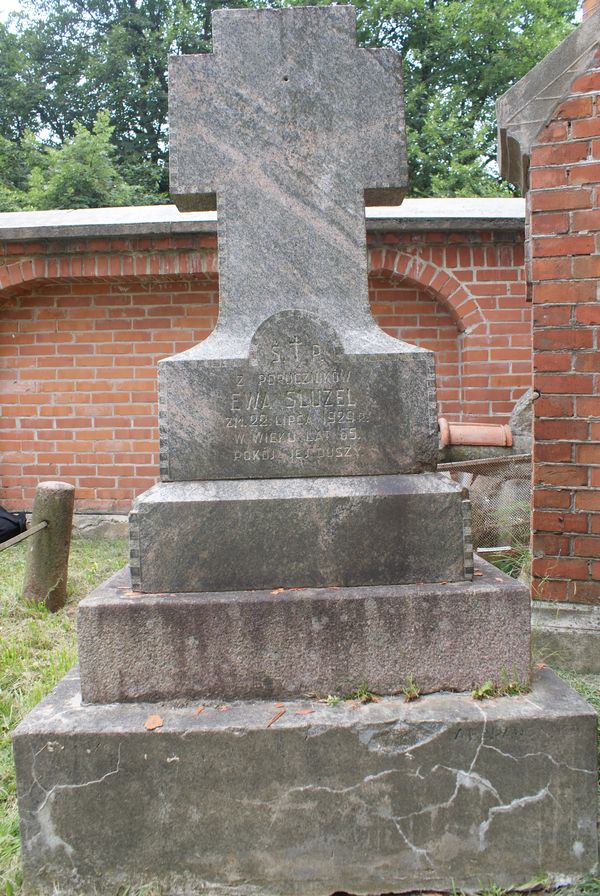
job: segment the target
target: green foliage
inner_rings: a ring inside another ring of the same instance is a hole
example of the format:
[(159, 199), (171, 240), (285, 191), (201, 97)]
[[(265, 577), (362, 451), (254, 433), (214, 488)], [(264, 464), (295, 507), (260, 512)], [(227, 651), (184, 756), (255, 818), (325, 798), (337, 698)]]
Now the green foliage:
[(411, 702), (417, 700), (421, 696), (421, 692), (414, 679), (414, 677), (411, 673), (407, 678), (406, 682), (402, 690), (402, 694), (404, 695), (406, 702)]
[(44, 151), (42, 146), (30, 132), (26, 132), (20, 144), (0, 136), (0, 211), (4, 212), (17, 211), (28, 206), (28, 198), (27, 194), (30, 174), (32, 169), (39, 161)]
[(333, 707), (338, 706), (342, 702), (342, 698), (338, 695), (328, 695), (325, 701), (325, 705)]
[[(30, 196), (23, 198), (10, 184), (10, 167), (0, 156), (0, 208), (66, 206), (60, 183), (79, 204), (130, 202), (162, 201), (168, 189), (167, 60), (170, 54), (203, 52), (211, 49), (211, 11), (222, 6), (270, 6), (303, 4), (305, 0), (85, 0), (24, 0), (25, 12), (0, 30), (0, 134), (20, 148), (29, 129), (48, 145), (58, 147), (73, 139), (82, 153), (82, 129), (95, 133), (99, 114), (105, 110), (113, 129), (110, 139), (115, 151), (112, 163), (124, 183), (141, 188), (130, 194), (118, 183), (108, 192), (112, 176), (105, 173), (85, 178), (80, 167), (65, 157), (50, 186), (35, 175)], [(558, 44), (573, 25), (578, 0), (504, 0), (500, 12), (494, 0), (357, 0), (360, 43), (366, 47), (389, 46), (403, 52), (411, 194), (415, 196), (507, 195), (510, 189), (498, 178), (496, 166), (495, 99)], [(72, 173), (78, 184), (71, 190), (68, 177)]]
[(368, 684), (366, 682), (357, 686), (346, 699), (349, 700), (354, 700), (363, 704), (367, 704), (373, 702), (378, 702), (378, 698), (369, 688)]
[(28, 129), (34, 129), (38, 123), (36, 109), (42, 101), (45, 89), (44, 82), (36, 79), (32, 73), (24, 43), (19, 35), (9, 30), (5, 24), (0, 23), (0, 99), (0, 135), (15, 141), (20, 140)]
[(37, 121), (36, 132), (59, 145), (76, 134), (76, 121), (91, 131), (100, 111), (107, 110), (113, 127), (112, 142), (116, 150), (115, 163), (126, 181), (159, 198), (168, 190), (167, 149), (167, 63), (170, 54), (202, 52), (210, 49), (212, 10), (221, 6), (250, 5), (248, 0), (231, 3), (195, 0), (24, 0), (24, 13), (12, 22), (22, 57), (21, 64), (29, 74), (31, 82), (45, 86), (42, 94), (28, 97), (29, 116)]
[(483, 684), (473, 690), (471, 694), (473, 699), (478, 700), (491, 699), (504, 696), (516, 696), (528, 693), (530, 690), (530, 686), (527, 682), (522, 682), (514, 669), (511, 677), (504, 668), (501, 673), (500, 680), (497, 685), (490, 680), (485, 681)]
[(525, 74), (566, 36), (573, 26), (578, 0), (504, 0), (500, 7), (492, 0), (360, 0), (359, 5), (361, 34), (365, 44), (371, 46), (391, 46), (403, 53), (404, 65), (411, 194), (417, 196), (497, 195), (508, 192), (497, 176), (495, 164), (496, 150), (495, 100), (513, 83)]
[(473, 699), (480, 700), (491, 698), (496, 696), (494, 683), (490, 680), (488, 680), (473, 690), (471, 695)]
[(77, 121), (74, 126), (74, 135), (58, 146), (46, 146), (30, 132), (26, 132), (19, 148), (17, 144), (0, 137), (0, 178), (0, 211), (13, 211), (21, 209), (87, 208), (141, 204), (157, 198), (151, 194), (145, 193), (141, 186), (133, 186), (126, 182), (115, 161), (115, 147), (110, 143), (113, 130), (107, 112), (99, 112), (91, 131)]
[(114, 128), (110, 125), (108, 112), (99, 112), (91, 131), (77, 121), (74, 126), (74, 135), (57, 148), (49, 148), (40, 156), (38, 164), (30, 171), (28, 201), (36, 209), (68, 208), (84, 208), (135, 204), (135, 198), (144, 191), (126, 183), (116, 166), (114, 160), (115, 151), (110, 141)]
[(523, 576), (529, 579), (530, 575), (532, 557), (530, 545), (521, 545), (517, 544), (507, 552), (499, 552), (491, 555), (487, 555), (486, 559), (499, 569), (514, 578), (518, 579)]

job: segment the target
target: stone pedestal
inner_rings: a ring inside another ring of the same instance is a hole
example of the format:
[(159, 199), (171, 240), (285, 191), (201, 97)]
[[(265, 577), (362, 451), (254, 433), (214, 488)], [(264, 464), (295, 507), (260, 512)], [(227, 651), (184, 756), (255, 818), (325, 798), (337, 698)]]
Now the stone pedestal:
[(530, 673), (530, 614), (528, 589), (488, 564), (478, 560), (473, 581), (346, 588), (275, 589), (271, 591), (140, 595), (133, 593), (127, 569), (116, 575), (79, 604), (78, 633), (83, 700), (98, 703), (186, 698), (270, 698), (276, 700), (292, 696), (337, 694), (345, 696), (364, 683), (378, 694), (399, 693), (411, 677), (422, 692), (449, 690), (469, 691), (489, 679), (498, 684), (508, 676), (527, 683)]
[(160, 483), (136, 499), (130, 520), (132, 582), (135, 589), (145, 592), (175, 591), (179, 592), (224, 591), (297, 587), (355, 586), (426, 581), (461, 581), (472, 575), (472, 549), (470, 527), (470, 504), (461, 487), (442, 475), (433, 473), (416, 475), (339, 477)]
[[(542, 670), (530, 695), (477, 702), (465, 695), (434, 694), (409, 704), (391, 696), (375, 704), (328, 706), (306, 700), (291, 702), (236, 702), (226, 707), (208, 704), (200, 714), (196, 704), (81, 705), (77, 677), (73, 673), (21, 723), (15, 734), (25, 882), (44, 894), (105, 894), (127, 885), (156, 884), (169, 896), (190, 896), (204, 891), (214, 896), (326, 896), (334, 892), (370, 894), (425, 890), (478, 890), (491, 884), (510, 888), (542, 875), (568, 878), (587, 873), (596, 866), (596, 762), (595, 713), (547, 669)], [(150, 715), (160, 715), (164, 725), (151, 733), (143, 726)]]

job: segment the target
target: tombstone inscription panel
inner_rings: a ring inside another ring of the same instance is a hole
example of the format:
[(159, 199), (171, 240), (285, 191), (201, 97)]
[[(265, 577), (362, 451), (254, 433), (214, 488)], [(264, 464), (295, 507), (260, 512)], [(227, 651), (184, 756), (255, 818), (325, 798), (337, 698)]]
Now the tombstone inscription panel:
[(413, 472), (435, 469), (437, 445), (432, 353), (413, 349), (399, 356), (395, 340), (393, 353), (346, 354), (333, 326), (313, 315), (298, 311), (284, 311), (268, 319), (259, 327), (252, 341), (248, 359), (196, 359), (179, 356), (176, 362), (160, 363), (161, 402), (161, 473), (164, 480), (222, 479)]

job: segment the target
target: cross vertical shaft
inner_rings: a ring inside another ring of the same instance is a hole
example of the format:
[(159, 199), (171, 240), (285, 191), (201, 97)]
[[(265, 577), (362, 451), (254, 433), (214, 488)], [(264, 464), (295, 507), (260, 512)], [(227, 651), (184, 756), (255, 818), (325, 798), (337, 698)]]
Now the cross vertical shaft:
[(322, 314), (335, 307), (336, 321), (351, 330), (372, 326), (368, 308), (364, 200), (390, 203), (400, 201), (406, 181), (400, 57), (391, 50), (367, 50), (356, 48), (354, 8), (340, 7), (276, 10), (221, 10), (213, 13), (214, 53), (171, 59), (170, 115), (171, 119), (172, 196), (181, 209), (218, 207), (221, 303), (219, 325), (233, 338), (251, 335), (267, 316), (291, 308)]

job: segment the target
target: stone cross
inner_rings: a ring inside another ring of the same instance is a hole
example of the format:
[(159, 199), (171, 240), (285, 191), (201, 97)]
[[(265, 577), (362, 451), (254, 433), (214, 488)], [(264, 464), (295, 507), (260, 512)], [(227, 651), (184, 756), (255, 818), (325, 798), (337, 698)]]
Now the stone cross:
[(216, 330), (202, 343), (159, 364), (160, 463), (162, 480), (189, 481), (384, 474), (435, 469), (437, 430), (432, 354), (386, 335), (373, 321), (369, 311), (364, 203), (400, 202), (407, 179), (400, 57), (393, 50), (356, 48), (354, 7), (332, 6), (258, 10), (219, 10), (213, 13), (214, 53), (172, 58), (170, 71), (171, 187), (173, 198), (181, 209), (218, 208), (220, 307)]
[(172, 198), (181, 210), (219, 208), (220, 313), (218, 331), (247, 344), (262, 321), (278, 311), (295, 309), (313, 312), (332, 321), (340, 335), (373, 328), (368, 306), (364, 204), (399, 204), (407, 180), (400, 56), (390, 49), (359, 49), (356, 45), (354, 8), (349, 6), (268, 10), (218, 10), (213, 13), (213, 53), (171, 58), (169, 94)]

